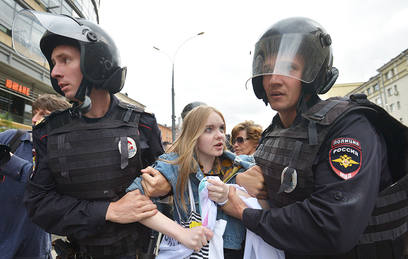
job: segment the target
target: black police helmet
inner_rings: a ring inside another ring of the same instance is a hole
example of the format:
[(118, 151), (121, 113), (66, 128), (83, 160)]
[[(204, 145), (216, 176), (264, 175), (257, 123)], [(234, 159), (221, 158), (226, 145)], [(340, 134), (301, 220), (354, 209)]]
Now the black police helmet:
[[(104, 89), (113, 94), (119, 92), (123, 87), (126, 75), (126, 67), (120, 67), (120, 56), (117, 48), (114, 42), (108, 34), (101, 28), (97, 25), (89, 21), (82, 19), (78, 19), (72, 18), (83, 28), (82, 32), (86, 37), (87, 41), (82, 41), (62, 34), (58, 34), (48, 31), (43, 34), (40, 43), (40, 47), (50, 66), (50, 74), (54, 66), (51, 60), (51, 55), (54, 48), (60, 45), (70, 45), (78, 47), (80, 51), (80, 66), (83, 77), (87, 84), (81, 83), (81, 87), (91, 86), (97, 88)], [(64, 95), (57, 83), (57, 80), (51, 78), (52, 85), (55, 90), (62, 95)], [(85, 93), (84, 89), (79, 89), (78, 92)], [(68, 30), (69, 28), (64, 28)]]
[[(262, 99), (267, 105), (268, 101), (263, 87), (262, 80), (263, 75), (274, 74), (284, 75), (298, 79), (302, 82), (304, 93), (314, 94), (314, 95), (326, 93), (332, 86), (335, 82), (338, 76), (338, 70), (332, 66), (333, 62), (333, 56), (331, 46), (332, 41), (330, 36), (320, 24), (308, 18), (300, 17), (295, 17), (282, 20), (270, 27), (261, 37), (256, 44), (253, 59), (253, 73), (251, 79), (254, 92), (257, 98)], [(303, 64), (303, 70), (300, 76), (294, 76), (291, 71), (290, 61), (296, 58), (300, 59)], [(274, 64), (267, 63), (272, 56), (274, 59)]]

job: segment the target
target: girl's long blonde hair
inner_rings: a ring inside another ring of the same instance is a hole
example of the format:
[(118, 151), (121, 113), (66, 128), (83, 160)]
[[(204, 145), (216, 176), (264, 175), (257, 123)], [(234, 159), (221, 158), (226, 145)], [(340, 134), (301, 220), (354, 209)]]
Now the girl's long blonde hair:
[(189, 112), (183, 121), (182, 127), (182, 131), (180, 135), (169, 149), (169, 153), (173, 152), (178, 154), (178, 159), (169, 162), (173, 164), (177, 164), (179, 168), (177, 180), (176, 190), (174, 194), (174, 198), (180, 201), (183, 209), (187, 212), (185, 200), (185, 192), (187, 188), (187, 182), (190, 174), (197, 172), (199, 166), (196, 157), (196, 147), (198, 138), (203, 134), (205, 129), (207, 120), (211, 113), (215, 112), (221, 117), (225, 126), (225, 120), (222, 114), (216, 109), (209, 106), (203, 105), (195, 108)]

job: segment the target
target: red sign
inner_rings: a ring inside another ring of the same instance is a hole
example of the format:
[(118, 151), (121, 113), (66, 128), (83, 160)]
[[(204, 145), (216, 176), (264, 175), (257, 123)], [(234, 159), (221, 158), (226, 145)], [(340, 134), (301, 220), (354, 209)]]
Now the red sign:
[(30, 95), (30, 88), (27, 87), (19, 84), (18, 83), (13, 81), (9, 79), (6, 79), (6, 84), (5, 84), (7, 88), (11, 89), (17, 92), (25, 95), (28, 96)]

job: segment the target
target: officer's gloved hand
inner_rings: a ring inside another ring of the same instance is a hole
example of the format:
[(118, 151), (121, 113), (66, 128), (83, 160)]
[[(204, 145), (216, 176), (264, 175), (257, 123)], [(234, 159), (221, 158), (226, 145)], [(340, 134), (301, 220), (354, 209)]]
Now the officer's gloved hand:
[(10, 160), (10, 151), (11, 151), (9, 146), (8, 145), (0, 144), (0, 166), (5, 164), (6, 163)]

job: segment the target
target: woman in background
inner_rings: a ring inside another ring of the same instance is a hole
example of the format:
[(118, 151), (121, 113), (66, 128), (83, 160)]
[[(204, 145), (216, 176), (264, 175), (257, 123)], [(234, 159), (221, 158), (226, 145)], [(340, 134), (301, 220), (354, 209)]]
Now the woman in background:
[(255, 124), (252, 120), (248, 120), (240, 123), (235, 126), (232, 130), (231, 135), (231, 143), (234, 149), (234, 152), (238, 155), (253, 155), (257, 147), (262, 134), (262, 126)]

